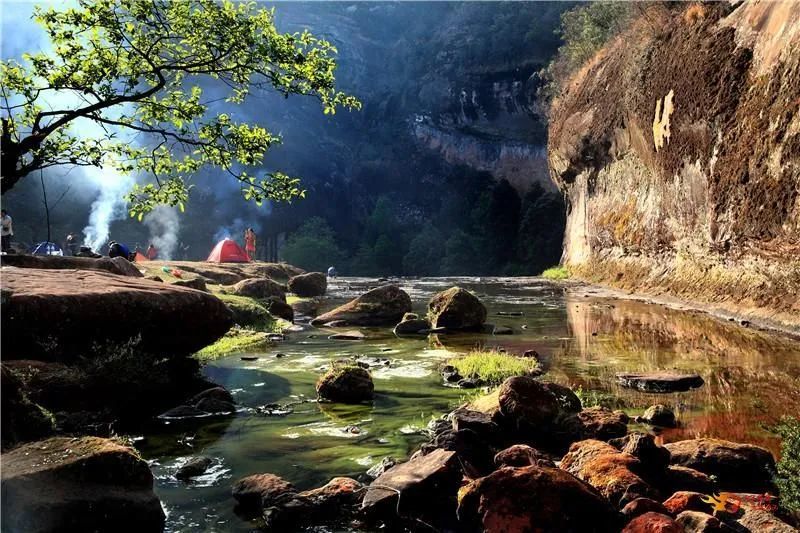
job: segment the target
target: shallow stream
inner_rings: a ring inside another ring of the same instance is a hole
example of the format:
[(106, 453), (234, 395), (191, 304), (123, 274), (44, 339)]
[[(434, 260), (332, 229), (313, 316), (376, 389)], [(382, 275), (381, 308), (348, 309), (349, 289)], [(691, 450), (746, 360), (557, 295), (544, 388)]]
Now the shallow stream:
[[(357, 477), (386, 456), (405, 459), (424, 438), (420, 433), (432, 417), (437, 417), (464, 401), (472, 392), (444, 386), (437, 370), (443, 361), (475, 347), (502, 348), (513, 354), (533, 349), (540, 354), (547, 370), (543, 378), (570, 386), (580, 394), (585, 406), (600, 404), (638, 415), (649, 405), (662, 402), (674, 407), (682, 427), (658, 435), (665, 442), (705, 435), (758, 444), (777, 452), (780, 444), (768, 428), (783, 415), (800, 413), (800, 342), (721, 321), (699, 312), (676, 311), (659, 305), (600, 297), (583, 290), (577, 295), (537, 278), (425, 278), (400, 282), (420, 313), (432, 294), (456, 284), (474, 291), (488, 308), (489, 322), (513, 328), (515, 334), (506, 336), (467, 334), (396, 338), (389, 328), (360, 328), (368, 336), (365, 341), (328, 340), (329, 331), (313, 328), (288, 334), (287, 339), (255, 354), (256, 361), (243, 361), (240, 353), (206, 365), (205, 375), (232, 391), (242, 407), (236, 416), (167, 424), (149, 431), (137, 445), (156, 473), (156, 492), (168, 510), (168, 531), (251, 531), (256, 525), (236, 516), (229, 485), (244, 475), (266, 472), (278, 474), (302, 489), (317, 487), (337, 475)], [(377, 395), (372, 405), (350, 406), (315, 403), (314, 382), (333, 359), (356, 355), (370, 365)], [(705, 380), (705, 386), (685, 393), (647, 394), (620, 387), (615, 380), (616, 372), (670, 370), (698, 372)], [(345, 277), (331, 284), (323, 310), (356, 296), (378, 283), (372, 280)], [(189, 484), (174, 480), (173, 473), (188, 457), (203, 454), (220, 461), (206, 475)], [(289, 405), (288, 412), (264, 414), (254, 408), (275, 403)]]

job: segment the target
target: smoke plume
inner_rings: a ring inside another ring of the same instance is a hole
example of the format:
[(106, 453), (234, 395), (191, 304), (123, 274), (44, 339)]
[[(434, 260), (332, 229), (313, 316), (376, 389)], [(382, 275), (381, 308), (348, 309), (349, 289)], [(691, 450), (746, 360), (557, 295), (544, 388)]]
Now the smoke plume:
[(162, 205), (157, 207), (144, 218), (144, 222), (150, 233), (150, 241), (157, 249), (159, 259), (169, 260), (173, 258), (178, 242), (178, 235), (180, 227), (179, 214), (176, 208)]

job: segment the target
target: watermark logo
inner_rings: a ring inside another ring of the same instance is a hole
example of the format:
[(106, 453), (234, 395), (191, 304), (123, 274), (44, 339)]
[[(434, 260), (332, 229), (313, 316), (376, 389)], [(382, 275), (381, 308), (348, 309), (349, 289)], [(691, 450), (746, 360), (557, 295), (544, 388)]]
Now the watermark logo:
[(712, 506), (712, 513), (723, 512), (721, 513), (736, 514), (743, 507), (773, 512), (778, 510), (777, 497), (768, 493), (762, 494), (741, 494), (725, 492), (722, 492), (711, 495), (707, 495), (701, 500)]

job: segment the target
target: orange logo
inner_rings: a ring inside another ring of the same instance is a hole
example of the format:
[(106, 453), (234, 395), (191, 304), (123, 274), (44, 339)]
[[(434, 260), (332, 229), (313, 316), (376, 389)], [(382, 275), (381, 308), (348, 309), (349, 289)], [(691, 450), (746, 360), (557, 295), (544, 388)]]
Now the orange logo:
[(750, 508), (768, 511), (774, 511), (778, 509), (777, 501), (777, 497), (767, 493), (763, 494), (740, 494), (725, 492), (722, 492), (711, 495), (707, 495), (701, 500), (712, 506), (712, 513), (723, 512), (731, 514), (736, 514), (743, 505)]

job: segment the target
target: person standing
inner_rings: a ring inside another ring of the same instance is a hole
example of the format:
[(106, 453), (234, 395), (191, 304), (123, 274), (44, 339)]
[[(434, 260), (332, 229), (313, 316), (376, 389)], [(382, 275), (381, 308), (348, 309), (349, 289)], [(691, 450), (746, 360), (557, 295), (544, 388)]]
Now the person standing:
[(244, 234), (245, 244), (245, 249), (251, 261), (255, 259), (256, 245), (256, 235), (252, 228), (247, 228)]
[(151, 242), (148, 248), (145, 255), (151, 261), (156, 259), (158, 255), (157, 249), (155, 247)]
[(1, 232), (0, 230), (2, 252), (6, 253), (10, 251), (11, 239), (13, 235), (13, 222), (12, 218), (5, 209), (2, 209), (0, 222), (1, 224)]

